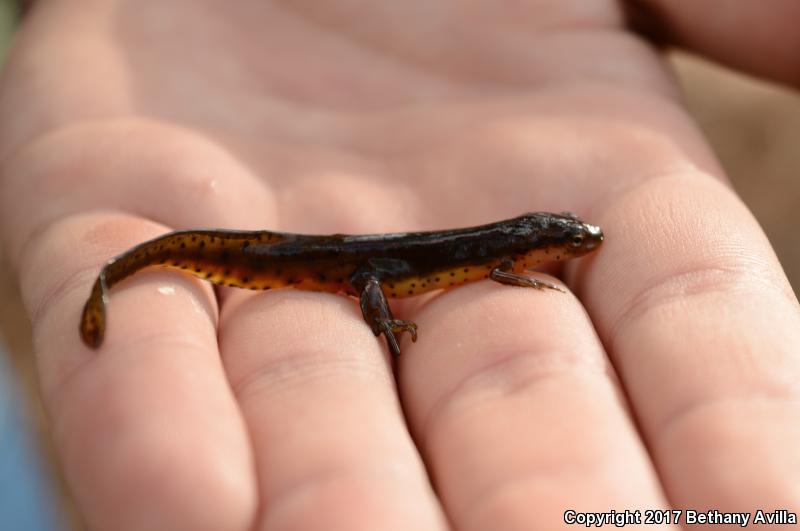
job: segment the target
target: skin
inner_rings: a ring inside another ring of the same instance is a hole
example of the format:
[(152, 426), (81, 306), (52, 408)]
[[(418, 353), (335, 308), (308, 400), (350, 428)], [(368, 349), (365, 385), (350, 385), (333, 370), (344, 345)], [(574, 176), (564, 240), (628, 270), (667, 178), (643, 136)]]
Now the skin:
[[(260, 2), (144, 1), (95, 0), (76, 10), (74, 2), (52, 0), (40, 2), (25, 22), (0, 85), (0, 210), (4, 252), (15, 266), (33, 326), (43, 394), (67, 479), (91, 529), (553, 529), (566, 509), (596, 510), (668, 507), (748, 511), (758, 508), (800, 510), (800, 399), (800, 309), (763, 232), (735, 194), (681, 104), (674, 82), (655, 49), (626, 29), (620, 8), (614, 2), (527, 2), (498, 12), (496, 2), (444, 3)], [(164, 271), (142, 272), (119, 286), (113, 294), (115, 329), (97, 353), (83, 346), (75, 324), (99, 267), (107, 258), (169, 230), (210, 227), (320, 233), (366, 233), (450, 228), (506, 218), (529, 210), (573, 211), (603, 228), (607, 239), (598, 253), (570, 264), (559, 273), (572, 294), (506, 287), (488, 281), (392, 304), (396, 317), (416, 321), (424, 332), (413, 346), (406, 334), (394, 373), (384, 344), (364, 325), (357, 304), (341, 296), (288, 290), (259, 293), (213, 289), (198, 279)], [(681, 27), (680, 41), (720, 59), (749, 57), (737, 65), (796, 83), (796, 55), (770, 54), (769, 49), (790, 47), (795, 30), (783, 24), (767, 30), (767, 10), (792, 12), (791, 0), (770, 4), (663, 2), (645, 2), (650, 12)], [(719, 7), (743, 14), (716, 22)]]

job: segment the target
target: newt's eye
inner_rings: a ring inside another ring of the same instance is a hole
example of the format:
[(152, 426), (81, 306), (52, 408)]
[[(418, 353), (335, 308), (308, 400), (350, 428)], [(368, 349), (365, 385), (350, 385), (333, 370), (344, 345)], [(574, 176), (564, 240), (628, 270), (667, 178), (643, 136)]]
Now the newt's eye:
[(584, 238), (580, 235), (576, 235), (572, 237), (571, 241), (571, 245), (576, 248), (581, 246), (583, 243)]

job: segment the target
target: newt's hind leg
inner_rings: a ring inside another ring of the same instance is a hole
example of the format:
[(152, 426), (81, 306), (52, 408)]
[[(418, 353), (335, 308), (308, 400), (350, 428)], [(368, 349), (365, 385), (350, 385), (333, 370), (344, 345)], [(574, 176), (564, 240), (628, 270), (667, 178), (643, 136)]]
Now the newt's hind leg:
[(513, 262), (509, 260), (503, 262), (500, 266), (492, 270), (490, 274), (491, 279), (499, 283), (516, 286), (525, 287), (530, 287), (538, 289), (551, 289), (562, 292), (566, 292), (563, 288), (555, 284), (516, 273), (513, 272)]
[(413, 341), (417, 341), (417, 325), (412, 322), (395, 319), (391, 312), (386, 298), (377, 279), (369, 278), (364, 283), (360, 295), (360, 306), (365, 320), (376, 336), (384, 334), (391, 353), (395, 356), (400, 356), (398, 337), (404, 332), (409, 332)]

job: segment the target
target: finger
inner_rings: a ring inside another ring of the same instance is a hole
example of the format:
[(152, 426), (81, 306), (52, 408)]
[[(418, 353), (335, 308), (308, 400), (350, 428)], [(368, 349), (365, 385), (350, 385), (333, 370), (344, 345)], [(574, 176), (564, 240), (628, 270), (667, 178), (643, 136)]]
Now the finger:
[(589, 321), (574, 297), (553, 291), (540, 291), (483, 282), (444, 293), (415, 316), (420, 329), (419, 341), (412, 347), (408, 344), (398, 367), (401, 393), (411, 427), (451, 521), (459, 529), (553, 529), (563, 526), (564, 510), (608, 510), (612, 507), (662, 507), (666, 505), (644, 448), (625, 409), (624, 400)]
[(220, 336), (224, 361), (249, 428), (257, 461), (261, 501), (258, 529), (445, 529), (445, 524), (419, 458), (403, 422), (383, 341), (375, 337), (362, 319), (356, 303), (344, 297), (286, 290), (246, 297), (234, 292), (223, 307)]
[(676, 506), (740, 511), (759, 508), (800, 508), (800, 492), (797, 487), (800, 404), (797, 383), (800, 379), (800, 317), (797, 302), (762, 231), (735, 195), (720, 182), (699, 173), (684, 172), (641, 183), (611, 205), (598, 218), (606, 229), (606, 242), (586, 275), (586, 303), (620, 375), (669, 496)]
[(255, 510), (255, 482), (245, 428), (219, 361), (215, 332), (216, 310), (212, 291), (200, 282), (175, 273), (144, 272), (118, 286), (110, 295), (107, 336), (101, 349), (91, 352), (80, 340), (77, 328), (81, 307), (89, 293), (99, 266), (106, 258), (164, 230), (160, 227), (134, 218), (108, 215), (81, 215), (59, 221), (30, 240), (22, 259), (21, 277), (23, 297), (32, 317), (44, 399), (53, 421), (53, 434), (69, 484), (91, 529), (246, 530)]
[[(797, 85), (800, 81), (796, 51), (800, 41), (795, 23), (800, 17), (800, 6), (793, 0), (777, 0), (767, 4), (759, 2), (739, 2), (727, 0), (707, 0), (703, 2), (665, 0), (637, 0), (627, 2), (634, 26), (650, 35), (697, 51), (736, 68)], [(744, 31), (749, 38), (741, 39)]]

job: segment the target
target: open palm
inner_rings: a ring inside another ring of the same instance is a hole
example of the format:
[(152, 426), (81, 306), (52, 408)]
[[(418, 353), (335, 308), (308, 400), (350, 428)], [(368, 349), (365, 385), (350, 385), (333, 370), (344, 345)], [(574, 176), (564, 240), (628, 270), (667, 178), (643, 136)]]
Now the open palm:
[[(567, 511), (678, 508), (737, 510), (800, 508), (797, 483), (800, 358), (800, 311), (760, 228), (728, 187), (712, 155), (681, 107), (670, 75), (651, 46), (624, 30), (623, 14), (613, 2), (512, 3), (364, 2), (96, 1), (87, 12), (67, 2), (42, 2), (28, 19), (3, 80), (0, 154), (3, 158), (2, 231), (33, 321), (43, 389), (67, 476), (89, 524), (96, 529), (552, 529)], [(372, 335), (353, 299), (287, 289), (265, 293), (219, 290), (184, 275), (154, 270), (136, 276), (113, 290), (106, 341), (98, 353), (84, 348), (76, 331), (80, 309), (103, 260), (170, 229), (214, 227), (320, 233), (363, 233), (448, 228), (491, 221), (534, 210), (573, 211), (604, 228), (607, 240), (600, 252), (558, 272), (575, 295), (509, 288), (487, 281), (394, 305), (395, 313), (419, 324), (419, 342), (406, 342), (394, 372), (383, 342)]]

